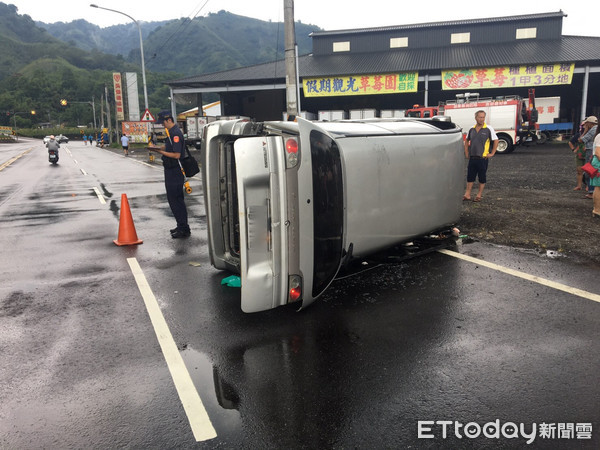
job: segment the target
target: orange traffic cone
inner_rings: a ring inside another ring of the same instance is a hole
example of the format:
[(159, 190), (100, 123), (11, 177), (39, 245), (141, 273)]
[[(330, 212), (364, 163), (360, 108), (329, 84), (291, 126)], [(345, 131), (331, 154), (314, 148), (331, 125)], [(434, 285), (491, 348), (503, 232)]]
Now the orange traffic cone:
[(138, 239), (133, 221), (126, 194), (122, 194), (121, 201), (121, 209), (118, 239), (113, 241), (117, 246), (134, 245), (143, 243), (143, 240)]

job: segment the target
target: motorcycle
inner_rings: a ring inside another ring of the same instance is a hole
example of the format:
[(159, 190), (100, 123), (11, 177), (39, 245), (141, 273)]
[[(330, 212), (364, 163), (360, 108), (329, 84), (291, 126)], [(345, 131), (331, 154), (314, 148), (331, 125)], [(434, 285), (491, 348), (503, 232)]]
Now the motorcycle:
[(56, 150), (48, 150), (49, 158), (49, 162), (53, 164), (57, 164), (59, 159), (58, 151)]

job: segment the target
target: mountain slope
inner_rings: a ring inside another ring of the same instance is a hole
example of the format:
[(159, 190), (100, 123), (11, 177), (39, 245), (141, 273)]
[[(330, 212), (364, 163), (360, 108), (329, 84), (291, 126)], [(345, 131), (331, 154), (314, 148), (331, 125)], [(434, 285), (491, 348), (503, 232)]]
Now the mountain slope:
[[(204, 17), (153, 22), (139, 22), (142, 29), (146, 69), (159, 72), (174, 71), (187, 75), (220, 71), (238, 67), (272, 61), (283, 57), (284, 47), (284, 34), (283, 23), (263, 21), (233, 14), (225, 11), (221, 11)], [(137, 26), (133, 23), (102, 28), (83, 20), (76, 20), (68, 23), (38, 24), (55, 37), (87, 50), (97, 50), (123, 56), (129, 61), (140, 65), (139, 36)], [(299, 23), (295, 24), (299, 54), (306, 54), (312, 50), (311, 32), (321, 30), (317, 26)]]
[[(41, 22), (36, 22), (37, 26), (46, 30), (48, 33), (56, 38), (87, 51), (97, 50), (114, 55), (128, 55), (133, 49), (139, 53), (139, 32), (137, 26), (133, 23), (111, 26), (103, 28), (81, 19), (66, 23), (60, 22), (49, 24)], [(157, 21), (153, 22), (140, 22), (140, 27), (142, 31), (142, 36), (145, 41), (149, 34), (157, 28), (167, 23), (167, 21)]]

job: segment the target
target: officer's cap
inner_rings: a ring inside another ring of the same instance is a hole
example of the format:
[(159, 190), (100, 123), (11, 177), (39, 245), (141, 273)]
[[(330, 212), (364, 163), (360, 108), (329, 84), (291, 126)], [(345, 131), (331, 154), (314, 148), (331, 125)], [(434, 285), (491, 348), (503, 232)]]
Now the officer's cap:
[(173, 115), (172, 115), (171, 111), (167, 110), (162, 110), (158, 115), (157, 119), (155, 123), (158, 124), (162, 124), (164, 120), (171, 119), (173, 119)]

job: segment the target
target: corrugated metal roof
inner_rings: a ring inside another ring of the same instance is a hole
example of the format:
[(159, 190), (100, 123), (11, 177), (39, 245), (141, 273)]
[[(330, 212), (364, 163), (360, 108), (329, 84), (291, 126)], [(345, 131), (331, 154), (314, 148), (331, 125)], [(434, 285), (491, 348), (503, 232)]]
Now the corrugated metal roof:
[[(540, 64), (571, 63), (600, 64), (600, 37), (564, 36), (559, 39), (545, 40), (529, 39), (491, 45), (458, 44), (449, 48), (403, 49), (369, 53), (355, 54), (350, 53), (327, 56), (306, 55), (298, 58), (299, 78), (398, 72), (408, 71), (433, 72), (450, 69)], [(209, 74), (194, 76), (172, 81), (167, 84), (173, 87), (189, 86), (194, 87), (233, 85), (280, 83), (285, 79), (285, 66), (283, 60), (274, 62)]]
[(352, 34), (380, 32), (398, 31), (416, 29), (439, 27), (464, 26), (467, 25), (497, 23), (503, 22), (526, 21), (549, 18), (566, 17), (567, 15), (561, 10), (557, 12), (542, 13), (534, 14), (498, 17), (460, 20), (401, 25), (370, 28), (340, 30), (322, 31), (313, 32), (309, 35), (315, 37), (343, 34), (345, 35)]

